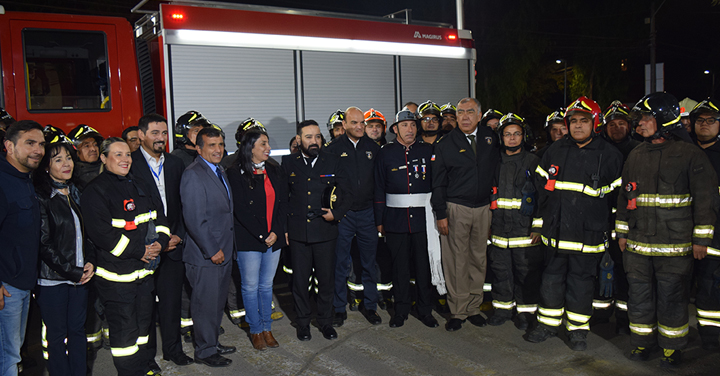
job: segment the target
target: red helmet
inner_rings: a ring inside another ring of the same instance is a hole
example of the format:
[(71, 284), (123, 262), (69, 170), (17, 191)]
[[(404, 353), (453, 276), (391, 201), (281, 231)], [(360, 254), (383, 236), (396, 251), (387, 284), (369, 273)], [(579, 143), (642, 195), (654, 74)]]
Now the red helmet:
[(600, 134), (600, 126), (604, 123), (602, 111), (597, 102), (584, 96), (582, 96), (568, 106), (565, 112), (565, 123), (569, 128), (569, 120), (573, 112), (583, 112), (591, 115), (593, 122), (593, 126), (594, 134)]

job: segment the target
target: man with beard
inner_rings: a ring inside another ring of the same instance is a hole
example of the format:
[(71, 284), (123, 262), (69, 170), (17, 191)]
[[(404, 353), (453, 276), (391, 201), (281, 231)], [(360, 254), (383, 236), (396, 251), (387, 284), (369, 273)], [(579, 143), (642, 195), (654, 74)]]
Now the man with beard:
[(443, 119), (442, 122), (441, 130), (446, 133), (450, 131), (457, 126), (456, 107), (451, 103), (447, 103), (441, 107), (441, 114)]
[(419, 105), (418, 109), (420, 116), (421, 134), (423, 142), (431, 145), (437, 142), (440, 138), (440, 132), (441, 112), (440, 107), (433, 102), (427, 101)]
[(18, 375), (17, 364), (21, 362), (20, 349), (24, 341), (30, 301), (30, 290), (34, 288), (37, 278), (41, 218), (39, 205), (30, 175), (33, 170), (37, 168), (44, 155), (44, 138), (41, 125), (33, 121), (20, 121), (8, 127), (4, 143), (7, 153), (0, 154), (0, 243), (4, 246), (0, 247), (0, 336), (0, 375)]
[(331, 140), (331, 141), (340, 136), (346, 133), (343, 127), (343, 123), (345, 112), (339, 109), (330, 115), (327, 125), (328, 130)]
[[(184, 280), (185, 269), (182, 260), (182, 247), (180, 243), (185, 234), (180, 197), (180, 182), (184, 168), (182, 159), (165, 152), (168, 135), (168, 126), (165, 118), (157, 114), (149, 114), (140, 118), (138, 126), (138, 134), (140, 141), (140, 148), (132, 153), (131, 175), (143, 188), (147, 194), (157, 201), (156, 207), (162, 207), (169, 224), (171, 235), (168, 247), (163, 252), (155, 273), (155, 292), (158, 298), (154, 317), (159, 319), (164, 359), (173, 361), (178, 365), (188, 365), (194, 361), (183, 352), (180, 336), (180, 323), (181, 293)], [(156, 331), (151, 330), (148, 348), (152, 356), (150, 367), (156, 374), (161, 370), (154, 360), (156, 349)]]
[(96, 130), (86, 124), (81, 124), (69, 132), (69, 137), (74, 143), (77, 150), (77, 154), (78, 160), (75, 164), (73, 172), (73, 180), (77, 188), (82, 191), (89, 182), (99, 175), (102, 164), (99, 158), (99, 147), (103, 141), (103, 137)]
[(339, 157), (320, 150), (322, 139), (319, 125), (313, 120), (306, 120), (297, 125), (297, 136), (301, 153), (283, 156), (282, 165), (288, 178), (289, 186), (289, 202), (288, 231), (289, 244), (292, 254), (293, 285), (292, 290), (296, 312), (297, 336), (300, 341), (311, 340), (310, 324), (312, 311), (310, 304), (310, 296), (307, 285), (310, 276), (314, 268), (314, 274), (318, 281), (317, 304), (317, 322), (325, 339), (337, 339), (337, 333), (332, 325), (336, 242), (338, 235), (338, 221), (344, 217), (352, 202), (351, 194), (352, 189)]
[(365, 128), (365, 132), (368, 137), (374, 141), (380, 146), (384, 146), (387, 142), (385, 138), (386, 136), (386, 120), (383, 114), (380, 112), (372, 108), (364, 113), (366, 127)]
[(547, 116), (544, 128), (546, 132), (546, 146), (536, 152), (536, 155), (541, 158), (553, 142), (555, 142), (561, 139), (567, 135), (568, 130), (564, 120), (565, 114), (564, 108), (560, 108)]

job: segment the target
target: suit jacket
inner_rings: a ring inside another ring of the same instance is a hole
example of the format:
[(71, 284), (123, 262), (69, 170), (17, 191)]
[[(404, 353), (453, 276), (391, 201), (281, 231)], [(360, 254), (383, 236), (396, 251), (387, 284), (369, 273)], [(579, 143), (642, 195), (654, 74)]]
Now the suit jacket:
[[(182, 239), (185, 235), (185, 228), (182, 213), (182, 208), (180, 196), (180, 183), (184, 167), (182, 160), (175, 156), (164, 152), (165, 161), (163, 166), (167, 207), (166, 217), (168, 221), (171, 234), (179, 236)], [(154, 200), (156, 207), (163, 208), (162, 200), (153, 175), (144, 156), (140, 148), (131, 154), (132, 158), (131, 172), (132, 176)], [(182, 245), (178, 245), (176, 249), (163, 254), (176, 261), (181, 261), (182, 257), (183, 249)]]
[[(233, 211), (232, 191), (228, 192), (215, 173), (199, 155), (183, 172), (180, 187), (181, 201), (186, 231), (183, 261), (196, 266), (213, 266), (211, 259), (220, 249), (224, 252), (225, 258), (223, 265), (231, 261), (234, 256)], [(223, 170), (222, 175), (230, 190), (229, 181)]]
[[(288, 179), (289, 195), (288, 233), (290, 239), (301, 242), (312, 243), (328, 241), (337, 238), (338, 234), (337, 224), (346, 214), (353, 202), (351, 195), (353, 191), (345, 170), (340, 162), (340, 157), (325, 152), (321, 150), (313, 167), (306, 165), (302, 153), (283, 156), (282, 166)], [(310, 220), (306, 219), (308, 212), (322, 209), (322, 195), (327, 186), (334, 184), (339, 188), (337, 195), (339, 199), (333, 210), (334, 221), (328, 222), (321, 217)]]

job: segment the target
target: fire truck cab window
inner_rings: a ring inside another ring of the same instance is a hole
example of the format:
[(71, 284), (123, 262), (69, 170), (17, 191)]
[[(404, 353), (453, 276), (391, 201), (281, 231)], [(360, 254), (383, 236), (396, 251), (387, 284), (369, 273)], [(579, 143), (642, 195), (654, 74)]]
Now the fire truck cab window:
[(106, 33), (95, 31), (74, 31), (31, 29), (24, 29), (23, 34), (23, 41), (26, 77), (27, 103), (29, 112), (88, 111), (107, 111), (111, 109), (107, 56)]

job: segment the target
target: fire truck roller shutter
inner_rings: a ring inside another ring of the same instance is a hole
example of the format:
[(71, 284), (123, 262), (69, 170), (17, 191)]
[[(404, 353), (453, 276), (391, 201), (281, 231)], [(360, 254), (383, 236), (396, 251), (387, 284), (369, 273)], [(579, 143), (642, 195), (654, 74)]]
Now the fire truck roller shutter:
[(462, 98), (471, 96), (470, 82), (475, 81), (469, 79), (469, 61), (464, 59), (451, 59), (427, 57), (400, 56), (401, 76), (401, 96), (403, 104), (409, 101), (420, 103), (429, 100), (438, 103), (449, 103), (456, 104)]

